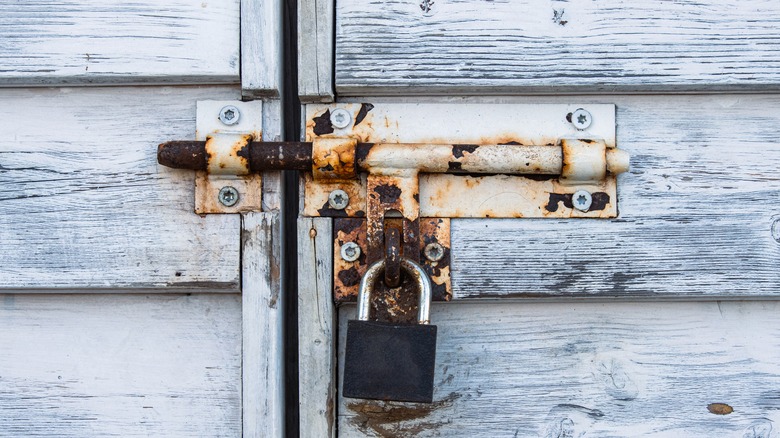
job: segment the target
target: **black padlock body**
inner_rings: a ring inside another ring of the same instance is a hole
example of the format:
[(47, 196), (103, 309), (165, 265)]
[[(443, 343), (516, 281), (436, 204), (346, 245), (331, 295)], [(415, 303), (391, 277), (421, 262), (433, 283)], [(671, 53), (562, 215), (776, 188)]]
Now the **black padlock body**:
[(400, 324), (372, 321), (349, 320), (348, 325), (344, 366), (343, 393), (344, 397), (392, 401), (419, 402), (431, 403), (433, 399), (433, 386), (437, 330), (436, 325)]

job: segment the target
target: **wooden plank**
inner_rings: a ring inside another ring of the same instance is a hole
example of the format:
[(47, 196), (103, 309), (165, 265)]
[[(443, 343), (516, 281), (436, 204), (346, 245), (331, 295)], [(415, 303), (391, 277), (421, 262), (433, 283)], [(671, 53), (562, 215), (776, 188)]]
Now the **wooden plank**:
[(243, 353), (242, 357), (243, 391), (243, 437), (265, 437), (284, 436), (284, 385), (285, 379), (284, 364), (283, 327), (284, 301), (281, 291), (281, 268), (280, 221), (278, 212), (263, 213), (248, 213), (243, 215), (242, 232), (242, 274)]
[(336, 327), (336, 313), (332, 296), (332, 218), (298, 218), (298, 295), (299, 373), (300, 436), (317, 437), (336, 437), (335, 420), (335, 361), (336, 337), (333, 332)]
[(692, 91), (776, 91), (780, 89), (780, 3), (774, 0), (754, 0), (737, 3), (727, 0), (707, 0), (699, 2), (659, 2), (651, 0), (634, 1), (629, 4), (615, 4), (604, 1), (578, 0), (543, 2), (529, 0), (473, 1), (388, 0), (383, 1), (342, 0), (336, 4), (336, 92), (342, 96), (442, 94), (578, 93)]
[(335, 19), (335, 0), (298, 0), (298, 94), (302, 103), (332, 102), (335, 98), (333, 87), (334, 46), (333, 28)]
[(7, 295), (0, 297), (0, 436), (72, 437), (101, 436), (236, 436), (241, 435), (241, 347), (240, 296), (233, 294), (162, 295)]
[(259, 97), (279, 97), (282, 80), (283, 62), (282, 49), (282, 1), (246, 0), (241, 0), (241, 74), (242, 94), (246, 97), (252, 98)]
[(202, 217), (194, 214), (194, 172), (164, 168), (156, 163), (157, 144), (167, 140), (195, 138), (195, 101), (209, 99), (238, 99), (241, 95), (236, 87), (202, 88), (135, 87), (131, 88), (103, 88), (0, 90), (0, 130), (3, 134), (0, 147), (0, 287), (21, 291), (37, 289), (102, 290), (141, 289), (239, 291), (240, 220), (237, 215), (213, 215)]
[(59, 0), (51, 2), (4, 2), (0, 5), (0, 57), (4, 61), (0, 73), (0, 86), (25, 86), (73, 84), (209, 83), (238, 83), (239, 76), (239, 0), (212, 2), (197, 0), (143, 0), (121, 3), (103, 0)]
[[(780, 421), (778, 406), (780, 344), (779, 302), (645, 303), (481, 303), (433, 305), (432, 323), (438, 325), (437, 360), (433, 405), (389, 403), (342, 398), (339, 402), (339, 436), (406, 436), (577, 437), (581, 436), (686, 437), (747, 436), (769, 438)], [(340, 310), (340, 348), (343, 354), (347, 319), (354, 318), (354, 306)]]
[(560, 296), (637, 298), (641, 297), (716, 298), (778, 297), (780, 276), (780, 215), (774, 206), (780, 198), (780, 179), (776, 173), (780, 165), (780, 96), (736, 95), (728, 96), (613, 96), (599, 99), (617, 103), (618, 146), (632, 153), (631, 172), (618, 177), (619, 218), (612, 220), (452, 220), (451, 266), (454, 298), (499, 297), (556, 297)]

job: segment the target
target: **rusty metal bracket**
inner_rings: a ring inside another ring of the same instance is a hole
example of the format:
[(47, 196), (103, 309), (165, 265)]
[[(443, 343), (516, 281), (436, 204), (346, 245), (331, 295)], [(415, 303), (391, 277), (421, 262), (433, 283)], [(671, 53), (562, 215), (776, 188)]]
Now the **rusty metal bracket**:
[(194, 148), (191, 154), (185, 154), (179, 159), (200, 160), (204, 162), (204, 169), (196, 171), (195, 184), (195, 212), (199, 214), (228, 213), (237, 213), (251, 211), (260, 211), (262, 207), (262, 179), (260, 174), (250, 173), (248, 162), (248, 149), (253, 140), (262, 141), (262, 102), (258, 101), (243, 102), (231, 101), (199, 101), (197, 105), (196, 128), (196, 138), (198, 142), (205, 141), (203, 148)]
[[(367, 236), (367, 220), (363, 218), (335, 218), (334, 223), (334, 299), (337, 303), (354, 302), (357, 297), (359, 283), (369, 264), (366, 250), (368, 245)], [(420, 238), (414, 250), (421, 265), (432, 280), (434, 301), (449, 301), (452, 296), (450, 272), (450, 218), (419, 218)], [(416, 294), (402, 281), (398, 287), (383, 287), (381, 292), (375, 291), (376, 298), (372, 296), (372, 318), (380, 320), (411, 321), (416, 317)], [(392, 217), (389, 221), (392, 228), (400, 225), (400, 219)], [(404, 257), (412, 258), (408, 248), (403, 248)]]

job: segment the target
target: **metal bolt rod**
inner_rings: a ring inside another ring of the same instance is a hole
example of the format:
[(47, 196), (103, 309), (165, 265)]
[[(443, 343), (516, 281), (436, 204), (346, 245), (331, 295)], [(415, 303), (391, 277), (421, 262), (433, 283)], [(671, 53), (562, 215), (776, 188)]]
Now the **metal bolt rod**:
[[(564, 166), (564, 159), (561, 146), (515, 145), (405, 144), (388, 144), (358, 143), (355, 153), (355, 161), (359, 170), (366, 171), (377, 168), (415, 169), (420, 172), (437, 173), (494, 173), (524, 175), (560, 175)], [(312, 167), (312, 142), (252, 142), (238, 152), (239, 156), (247, 158), (250, 170), (254, 172), (269, 170), (294, 170), (309, 171)], [(206, 170), (208, 166), (208, 155), (205, 149), (205, 141), (172, 141), (158, 145), (158, 163), (168, 167), (195, 170)], [(628, 154), (622, 150), (609, 148), (607, 152), (606, 161), (608, 170), (615, 175), (628, 170)]]

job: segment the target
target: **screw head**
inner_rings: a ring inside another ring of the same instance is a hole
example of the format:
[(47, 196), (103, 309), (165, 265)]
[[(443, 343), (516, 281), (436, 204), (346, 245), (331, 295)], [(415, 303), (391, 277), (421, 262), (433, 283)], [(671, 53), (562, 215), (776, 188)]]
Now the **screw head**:
[(330, 115), (330, 120), (333, 127), (341, 129), (349, 126), (351, 122), (351, 114), (346, 110), (342, 108), (338, 108), (333, 110)]
[(237, 204), (239, 200), (239, 194), (238, 190), (231, 186), (226, 186), (221, 188), (218, 195), (218, 199), (221, 204), (226, 207), (231, 207)]
[(348, 262), (353, 262), (358, 260), (361, 254), (361, 249), (359, 245), (354, 242), (346, 242), (341, 248), (340, 252), (342, 259)]
[(233, 125), (238, 123), (240, 116), (240, 112), (236, 106), (231, 105), (227, 105), (221, 109), (219, 114), (219, 118), (222, 123), (226, 125)]
[(349, 202), (349, 196), (344, 190), (338, 189), (334, 190), (329, 194), (328, 201), (330, 207), (337, 210), (343, 210), (348, 206)]
[(584, 190), (577, 190), (572, 196), (572, 203), (575, 209), (585, 212), (587, 212), (592, 204), (592, 197), (590, 193)]
[(428, 244), (424, 249), (424, 254), (427, 259), (432, 262), (438, 262), (443, 258), (445, 253), (445, 249), (442, 245), (437, 242), (433, 242)]
[(578, 130), (582, 130), (586, 129), (591, 126), (593, 120), (591, 114), (585, 109), (580, 108), (571, 113), (571, 122)]

